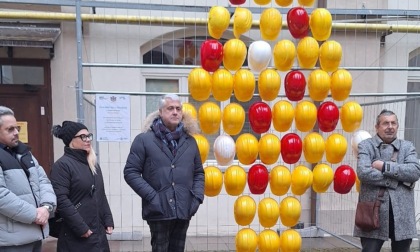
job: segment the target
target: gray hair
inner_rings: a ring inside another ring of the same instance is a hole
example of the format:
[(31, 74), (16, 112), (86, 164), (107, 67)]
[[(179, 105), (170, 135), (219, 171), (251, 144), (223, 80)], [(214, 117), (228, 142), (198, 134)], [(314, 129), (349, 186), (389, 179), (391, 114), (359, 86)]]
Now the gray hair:
[(396, 116), (397, 124), (398, 122), (398, 118), (393, 111), (387, 110), (388, 109), (383, 109), (377, 117), (376, 120), (376, 125), (379, 125), (380, 123), (380, 117), (383, 116), (390, 116), (394, 115)]
[(0, 106), (0, 127), (3, 123), (2, 118), (3, 116), (8, 115), (14, 116), (14, 114), (13, 110), (12, 110), (9, 108), (4, 106)]
[(173, 101), (178, 101), (182, 104), (178, 95), (174, 94), (167, 94), (163, 96), (162, 97), (159, 102), (159, 110), (160, 110), (165, 106), (167, 98), (168, 99), (169, 99)]

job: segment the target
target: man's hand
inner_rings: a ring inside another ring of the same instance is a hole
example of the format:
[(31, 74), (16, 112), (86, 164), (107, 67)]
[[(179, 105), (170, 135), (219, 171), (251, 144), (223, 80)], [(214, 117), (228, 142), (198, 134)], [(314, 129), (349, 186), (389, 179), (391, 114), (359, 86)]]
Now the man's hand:
[(39, 207), (35, 210), (37, 211), (35, 222), (35, 223), (39, 225), (45, 225), (48, 221), (49, 217), (49, 213), (47, 209), (44, 207)]
[(113, 231), (113, 227), (107, 227), (106, 229), (106, 233), (109, 235), (111, 235)]
[(382, 171), (382, 167), (383, 169), (384, 162), (380, 160), (375, 160), (372, 164), (372, 168), (374, 168), (380, 171), (381, 173)]
[(81, 237), (86, 238), (87, 238), (92, 235), (93, 232), (89, 229), (86, 233), (81, 236)]

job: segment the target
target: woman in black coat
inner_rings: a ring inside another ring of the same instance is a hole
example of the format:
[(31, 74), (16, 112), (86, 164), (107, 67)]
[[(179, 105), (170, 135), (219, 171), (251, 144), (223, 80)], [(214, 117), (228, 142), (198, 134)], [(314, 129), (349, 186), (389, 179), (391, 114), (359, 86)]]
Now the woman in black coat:
[(105, 194), (103, 178), (100, 167), (96, 162), (96, 156), (91, 146), (92, 137), (85, 125), (76, 122), (64, 121), (62, 126), (56, 124), (53, 128), (53, 135), (63, 140), (65, 146), (64, 151), (64, 155), (56, 161), (53, 165), (51, 173), (51, 180), (57, 199), (57, 211), (64, 220), (64, 224), (61, 229), (58, 239), (57, 246), (57, 251), (61, 252), (70, 251), (110, 251), (109, 245), (107, 239), (106, 234), (112, 234), (114, 225), (111, 211)]

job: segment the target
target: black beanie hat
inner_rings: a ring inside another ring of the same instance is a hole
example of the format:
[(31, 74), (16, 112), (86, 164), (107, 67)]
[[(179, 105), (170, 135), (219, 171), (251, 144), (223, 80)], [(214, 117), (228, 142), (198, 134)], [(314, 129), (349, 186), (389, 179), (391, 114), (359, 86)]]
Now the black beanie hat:
[(58, 125), (54, 125), (52, 129), (52, 132), (55, 137), (62, 139), (65, 145), (65, 146), (69, 146), (70, 143), (74, 137), (80, 130), (85, 129), (87, 130), (87, 127), (81, 123), (70, 121), (63, 121), (62, 126)]

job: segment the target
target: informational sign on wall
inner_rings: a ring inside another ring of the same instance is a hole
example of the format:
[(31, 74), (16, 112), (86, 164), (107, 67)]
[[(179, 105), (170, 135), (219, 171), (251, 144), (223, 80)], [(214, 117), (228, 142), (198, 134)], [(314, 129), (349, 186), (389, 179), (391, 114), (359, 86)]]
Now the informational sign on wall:
[(28, 122), (26, 121), (17, 121), (17, 126), (21, 127), (20, 128), (19, 133), (19, 140), (23, 143), (28, 143)]
[(96, 94), (96, 119), (97, 137), (97, 141), (130, 142), (130, 99), (129, 95), (101, 94)]

